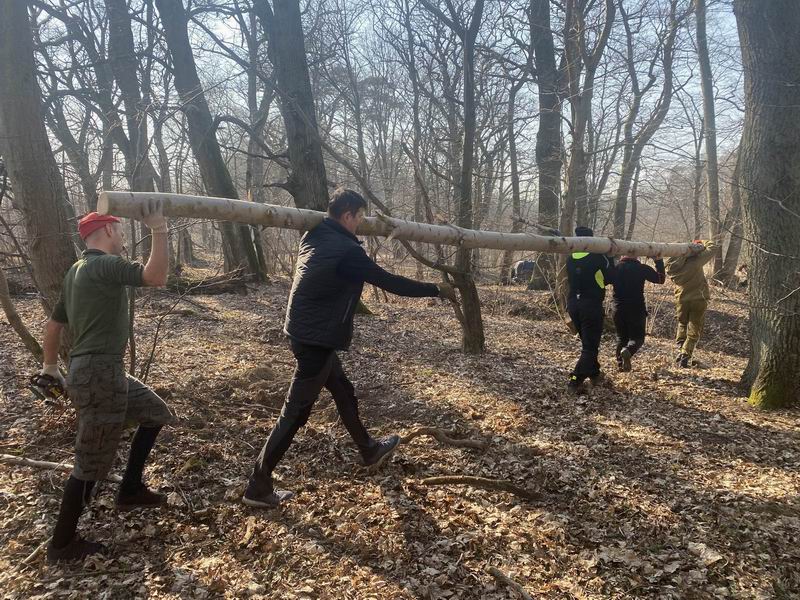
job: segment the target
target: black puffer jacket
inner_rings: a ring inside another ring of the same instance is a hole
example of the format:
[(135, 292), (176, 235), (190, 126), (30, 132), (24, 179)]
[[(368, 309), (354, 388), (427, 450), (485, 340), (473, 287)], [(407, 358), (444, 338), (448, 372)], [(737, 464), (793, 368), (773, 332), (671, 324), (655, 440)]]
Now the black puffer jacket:
[(288, 304), (284, 330), (287, 335), (297, 342), (339, 350), (346, 350), (351, 342), (353, 331), (353, 317), (365, 282), (375, 285), (391, 293), (399, 295), (421, 297), (438, 295), (438, 289), (436, 285), (416, 281), (386, 272), (367, 256), (356, 237), (334, 220), (326, 218), (322, 223), (304, 235), (301, 240), (297, 265)]

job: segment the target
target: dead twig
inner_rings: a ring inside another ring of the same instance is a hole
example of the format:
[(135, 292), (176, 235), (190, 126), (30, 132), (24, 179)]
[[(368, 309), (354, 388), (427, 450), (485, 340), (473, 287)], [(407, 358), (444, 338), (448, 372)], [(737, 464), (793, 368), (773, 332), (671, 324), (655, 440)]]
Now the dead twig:
[(423, 436), (428, 436), (432, 437), (441, 443), (447, 445), (472, 448), (484, 450), (488, 447), (488, 443), (483, 441), (470, 439), (456, 439), (450, 436), (456, 435), (454, 431), (430, 427), (421, 427), (411, 431), (401, 438), (400, 443), (407, 443), (415, 438)]
[(41, 543), (22, 561), (20, 566), (26, 566), (30, 564), (45, 550), (51, 539), (52, 538), (48, 538)]
[(510, 493), (524, 499), (533, 501), (541, 499), (541, 494), (535, 491), (520, 487), (507, 480), (500, 480), (474, 476), (454, 475), (449, 475), (445, 476), (439, 476), (422, 479), (421, 483), (425, 485), (468, 485), (479, 488), (494, 491), (502, 491)]
[(487, 573), (491, 575), (500, 582), (511, 588), (519, 594), (523, 600), (533, 600), (533, 596), (529, 595), (522, 585), (503, 573), (498, 568), (491, 566), (486, 569)]
[[(5, 454), (0, 454), (0, 463), (24, 466), (40, 469), (58, 470), (70, 473), (73, 469), (73, 465), (63, 462), (59, 463), (48, 461), (35, 460), (23, 457)], [(106, 476), (106, 480), (117, 483), (122, 481), (121, 476), (110, 474)]]

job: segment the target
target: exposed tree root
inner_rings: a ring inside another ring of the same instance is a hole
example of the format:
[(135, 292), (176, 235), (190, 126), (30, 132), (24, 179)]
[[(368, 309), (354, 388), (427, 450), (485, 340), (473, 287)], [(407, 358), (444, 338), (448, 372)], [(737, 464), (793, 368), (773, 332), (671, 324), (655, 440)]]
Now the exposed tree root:
[(488, 447), (488, 443), (480, 440), (464, 439), (456, 439), (450, 436), (456, 435), (454, 431), (430, 427), (420, 427), (409, 432), (401, 438), (401, 443), (407, 443), (417, 437), (424, 436), (429, 436), (446, 445), (479, 449), (483, 450)]
[(421, 483), (428, 485), (467, 485), (488, 490), (508, 492), (526, 500), (539, 500), (543, 496), (538, 492), (520, 487), (507, 480), (500, 480), (474, 476), (454, 475), (439, 476), (422, 479)]

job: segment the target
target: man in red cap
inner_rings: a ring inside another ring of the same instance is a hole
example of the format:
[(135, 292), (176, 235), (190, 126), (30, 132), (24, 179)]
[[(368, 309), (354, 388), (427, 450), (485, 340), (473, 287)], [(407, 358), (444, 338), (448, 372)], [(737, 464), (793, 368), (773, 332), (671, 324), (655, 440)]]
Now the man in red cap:
[[(65, 387), (78, 415), (78, 423), (74, 469), (65, 486), (59, 514), (47, 552), (49, 561), (80, 559), (103, 550), (102, 544), (84, 540), (76, 534), (78, 520), (96, 482), (105, 478), (114, 460), (122, 433), (127, 424), (136, 423), (138, 428), (132, 440), (128, 463), (117, 497), (117, 505), (121, 510), (139, 506), (152, 507), (163, 503), (165, 497), (149, 490), (142, 481), (144, 465), (161, 427), (173, 420), (172, 413), (162, 399), (143, 383), (126, 374), (123, 359), (129, 335), (129, 305), (128, 286), (163, 286), (166, 282), (168, 265), (167, 244), (167, 226), (159, 201), (152, 201), (143, 205), (139, 219), (151, 229), (152, 249), (146, 265), (131, 262), (121, 257), (125, 240), (124, 230), (118, 218), (91, 212), (79, 221), (79, 232), (87, 248), (65, 276), (61, 297), (45, 329), (43, 374), (55, 378)], [(60, 337), (66, 325), (72, 338), (69, 369), (66, 383), (57, 366)]]

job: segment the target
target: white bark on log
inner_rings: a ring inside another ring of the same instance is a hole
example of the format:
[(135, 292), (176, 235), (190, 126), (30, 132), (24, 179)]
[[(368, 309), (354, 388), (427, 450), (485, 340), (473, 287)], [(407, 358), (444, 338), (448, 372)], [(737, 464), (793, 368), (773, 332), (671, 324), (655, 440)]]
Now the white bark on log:
[[(74, 469), (72, 464), (61, 462), (59, 463), (48, 461), (35, 460), (23, 457), (5, 454), (0, 454), (0, 463), (24, 466), (38, 469), (53, 470), (57, 470), (65, 472), (70, 472)], [(106, 480), (117, 483), (121, 483), (122, 479), (119, 475), (110, 474), (106, 476)]]
[[(604, 237), (551, 237), (525, 233), (507, 233), (466, 229), (451, 225), (435, 225), (382, 216), (366, 218), (357, 232), (361, 235), (384, 237), (473, 248), (560, 253), (589, 252), (613, 255), (665, 256), (681, 256), (699, 251), (703, 247), (687, 243), (632, 242)], [(98, 213), (133, 218), (140, 216), (142, 202), (155, 198), (163, 200), (165, 216), (228, 221), (299, 230), (309, 230), (322, 221), (325, 216), (323, 212), (221, 198), (152, 192), (135, 192), (103, 191), (98, 202)]]

